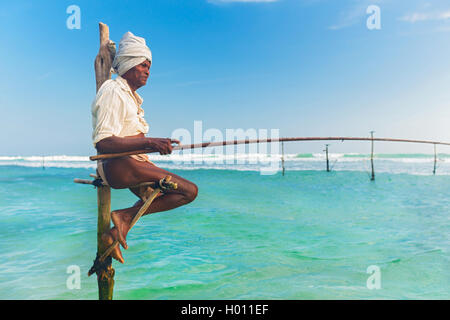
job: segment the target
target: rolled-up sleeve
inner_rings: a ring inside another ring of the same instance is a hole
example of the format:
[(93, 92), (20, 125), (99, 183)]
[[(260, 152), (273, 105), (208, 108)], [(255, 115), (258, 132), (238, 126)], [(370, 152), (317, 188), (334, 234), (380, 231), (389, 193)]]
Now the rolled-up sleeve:
[(120, 95), (116, 92), (115, 88), (108, 88), (100, 91), (92, 105), (93, 133), (93, 143), (95, 147), (98, 142), (107, 137), (119, 135), (123, 127), (126, 112), (124, 102)]

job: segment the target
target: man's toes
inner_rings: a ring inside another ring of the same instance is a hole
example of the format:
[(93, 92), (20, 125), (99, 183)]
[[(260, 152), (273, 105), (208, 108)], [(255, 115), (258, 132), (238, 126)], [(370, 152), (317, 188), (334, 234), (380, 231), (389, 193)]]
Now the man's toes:
[(124, 259), (121, 252), (119, 247), (117, 245), (116, 248), (112, 251), (111, 256), (118, 261), (123, 264), (124, 263)]
[(128, 246), (125, 239), (122, 239), (124, 238), (120, 235), (119, 234), (118, 240), (120, 244), (121, 246), (122, 244), (122, 246), (126, 251), (128, 248)]
[[(124, 259), (120, 250), (119, 246), (116, 246), (111, 253), (111, 257), (123, 264), (124, 263)], [(102, 240), (106, 248), (110, 247), (114, 242), (114, 240), (112, 236), (108, 233), (104, 233), (102, 236)]]

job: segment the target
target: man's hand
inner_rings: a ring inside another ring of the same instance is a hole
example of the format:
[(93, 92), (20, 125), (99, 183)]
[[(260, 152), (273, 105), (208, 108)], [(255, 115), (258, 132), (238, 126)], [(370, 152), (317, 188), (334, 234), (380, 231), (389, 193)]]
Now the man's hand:
[(173, 144), (180, 144), (180, 141), (176, 139), (162, 138), (147, 138), (151, 141), (149, 141), (150, 149), (151, 149), (158, 152), (162, 155), (171, 154), (173, 149), (172, 143)]

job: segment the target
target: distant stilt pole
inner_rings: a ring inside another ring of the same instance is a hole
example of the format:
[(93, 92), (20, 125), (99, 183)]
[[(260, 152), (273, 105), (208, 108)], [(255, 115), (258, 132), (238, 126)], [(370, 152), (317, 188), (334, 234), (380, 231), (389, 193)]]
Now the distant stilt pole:
[(374, 146), (373, 135), (374, 131), (371, 131), (371, 163), (371, 171), (372, 169), (371, 176), (371, 181), (373, 181), (375, 180), (374, 165), (374, 160), (373, 162), (374, 154)]
[(326, 150), (325, 148), (326, 154), (326, 168), (327, 172), (330, 172), (329, 163), (328, 148), (328, 146), (330, 145), (326, 144)]
[(284, 159), (284, 142), (282, 142), (282, 159), (281, 157), (282, 165), (282, 176), (286, 175), (285, 174), (285, 170)]
[(437, 157), (436, 144), (434, 144), (434, 164), (433, 175), (437, 174), (436, 173), (437, 161)]

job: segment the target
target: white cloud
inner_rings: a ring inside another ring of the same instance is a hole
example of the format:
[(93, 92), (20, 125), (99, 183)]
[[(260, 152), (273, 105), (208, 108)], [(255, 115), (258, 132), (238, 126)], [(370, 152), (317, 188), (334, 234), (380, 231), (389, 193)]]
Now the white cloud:
[(440, 18), (443, 19), (450, 19), (450, 11), (446, 11), (448, 12), (444, 12), (440, 14)]
[(414, 23), (424, 21), (437, 21), (450, 20), (450, 11), (441, 11), (443, 12), (425, 13), (416, 12), (414, 13), (408, 14), (400, 18), (399, 20), (407, 22)]
[(330, 30), (337, 30), (345, 28), (351, 26), (355, 24), (362, 18), (365, 13), (365, 8), (362, 6), (357, 6), (345, 12), (341, 12), (338, 22), (330, 26), (329, 27)]

